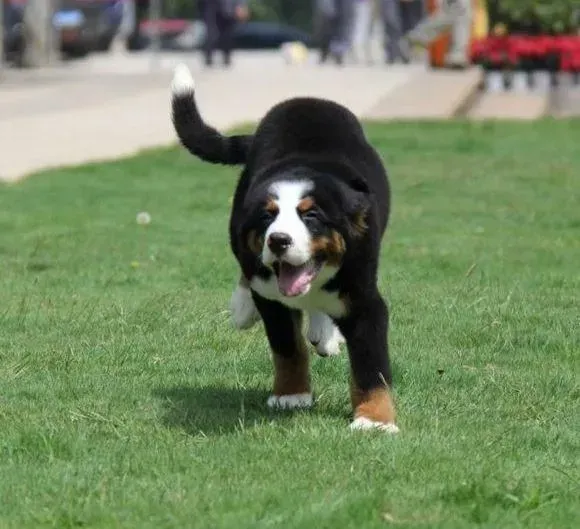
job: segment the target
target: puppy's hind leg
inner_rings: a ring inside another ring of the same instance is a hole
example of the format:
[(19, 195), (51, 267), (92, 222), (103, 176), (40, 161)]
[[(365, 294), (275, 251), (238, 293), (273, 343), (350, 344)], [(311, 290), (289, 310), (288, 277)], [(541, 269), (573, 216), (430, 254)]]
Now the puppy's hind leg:
[(312, 312), (309, 316), (309, 321), (307, 337), (311, 344), (315, 346), (318, 355), (325, 357), (338, 355), (340, 352), (340, 346), (345, 340), (337, 327), (329, 316), (320, 312)]
[(256, 308), (251, 292), (248, 281), (242, 276), (235, 290), (232, 295), (230, 302), (230, 307), (232, 322), (235, 328), (242, 330), (250, 329), (254, 324), (260, 320), (260, 316)]

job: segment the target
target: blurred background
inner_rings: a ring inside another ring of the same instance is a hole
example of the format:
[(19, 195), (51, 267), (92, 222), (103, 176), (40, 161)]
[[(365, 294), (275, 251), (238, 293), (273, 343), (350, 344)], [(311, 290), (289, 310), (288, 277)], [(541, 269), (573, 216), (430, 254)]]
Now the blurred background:
[[(342, 103), (362, 118), (383, 120), (396, 119), (537, 119), (544, 116), (563, 117), (580, 116), (580, 2), (576, 0), (1, 0), (0, 79), (0, 145), (4, 146), (0, 164), (0, 179), (16, 179), (30, 171), (50, 166), (125, 155), (138, 149), (166, 144), (175, 138), (167, 112), (167, 88), (174, 65), (185, 61), (197, 77), (207, 119), (224, 128), (259, 119), (272, 104), (296, 95), (324, 97)], [(127, 116), (117, 120), (112, 131), (109, 115)], [(33, 154), (29, 150), (32, 134), (38, 136)], [(240, 95), (239, 86), (252, 86)]]
[(38, 67), (57, 60), (79, 59), (95, 53), (109, 53), (115, 48), (133, 52), (166, 50), (188, 52), (199, 50), (207, 65), (213, 65), (213, 50), (224, 51), (228, 55), (236, 49), (251, 50), (281, 49), (289, 63), (315, 59), (306, 50), (314, 51), (319, 62), (407, 63), (420, 60), (435, 68), (462, 68), (476, 63), (486, 70), (502, 71), (502, 79), (491, 80), (489, 87), (502, 84), (508, 88), (513, 84), (504, 74), (519, 70), (537, 70), (577, 74), (580, 69), (580, 39), (577, 32), (580, 19), (580, 2), (575, 0), (1, 0), (2, 4), (2, 63), (4, 67)]

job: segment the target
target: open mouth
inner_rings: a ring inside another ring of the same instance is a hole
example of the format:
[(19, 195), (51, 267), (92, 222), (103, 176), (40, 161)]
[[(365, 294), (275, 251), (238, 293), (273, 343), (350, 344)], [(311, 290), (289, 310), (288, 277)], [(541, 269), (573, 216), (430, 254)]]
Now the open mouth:
[(312, 259), (300, 266), (295, 266), (283, 261), (277, 261), (273, 263), (273, 267), (278, 283), (279, 292), (286, 297), (293, 297), (306, 294), (309, 290), (312, 282), (316, 277), (321, 268), (322, 263), (317, 262)]

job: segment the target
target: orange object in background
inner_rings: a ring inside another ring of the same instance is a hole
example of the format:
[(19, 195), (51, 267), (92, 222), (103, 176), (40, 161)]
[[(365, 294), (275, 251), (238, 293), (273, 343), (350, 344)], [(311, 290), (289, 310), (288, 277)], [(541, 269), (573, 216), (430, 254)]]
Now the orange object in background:
[[(450, 47), (451, 39), (451, 30), (446, 30), (437, 37), (432, 42), (428, 47), (429, 61), (432, 67), (437, 68), (441, 68), (445, 66), (445, 59)], [(472, 0), (473, 10), (473, 14), (471, 40), (479, 39), (483, 38), (487, 35), (489, 23), (487, 9), (487, 4), (486, 0)], [(427, 13), (430, 14), (437, 12), (440, 8), (441, 0), (426, 0)]]
[[(444, 66), (445, 62), (445, 58), (449, 49), (450, 43), (450, 31), (446, 30), (432, 41), (428, 48), (429, 61), (431, 66), (435, 68), (440, 68)], [(436, 12), (440, 9), (440, 0), (427, 0), (426, 5), (427, 13), (430, 15)]]

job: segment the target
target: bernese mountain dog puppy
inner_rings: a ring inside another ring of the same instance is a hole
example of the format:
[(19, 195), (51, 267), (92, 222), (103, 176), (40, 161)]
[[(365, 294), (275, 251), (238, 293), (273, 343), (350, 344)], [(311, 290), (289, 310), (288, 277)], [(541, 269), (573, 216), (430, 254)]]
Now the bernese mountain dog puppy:
[(237, 328), (245, 329), (262, 319), (273, 357), (274, 380), (272, 393), (267, 402), (270, 407), (288, 409), (310, 407), (313, 401), (309, 369), (309, 355), (303, 331), (303, 314), (308, 316), (307, 338), (322, 356), (338, 354), (341, 342), (346, 341), (351, 369), (350, 391), (353, 409), (352, 429), (376, 428), (393, 433), (398, 431), (390, 389), (392, 377), (388, 351), (388, 308), (377, 287), (377, 277), (381, 240), (389, 219), (390, 193), (386, 171), (377, 152), (369, 143), (356, 116), (343, 106), (324, 99), (303, 97), (290, 99), (276, 105), (263, 117), (254, 134), (225, 136), (203, 121), (196, 104), (193, 78), (185, 64), (175, 69), (172, 85), (172, 116), (175, 129), (183, 146), (200, 159), (211, 163), (244, 166), (234, 195), (229, 227), (231, 248), (241, 268), (241, 278), (231, 300), (232, 319)]

